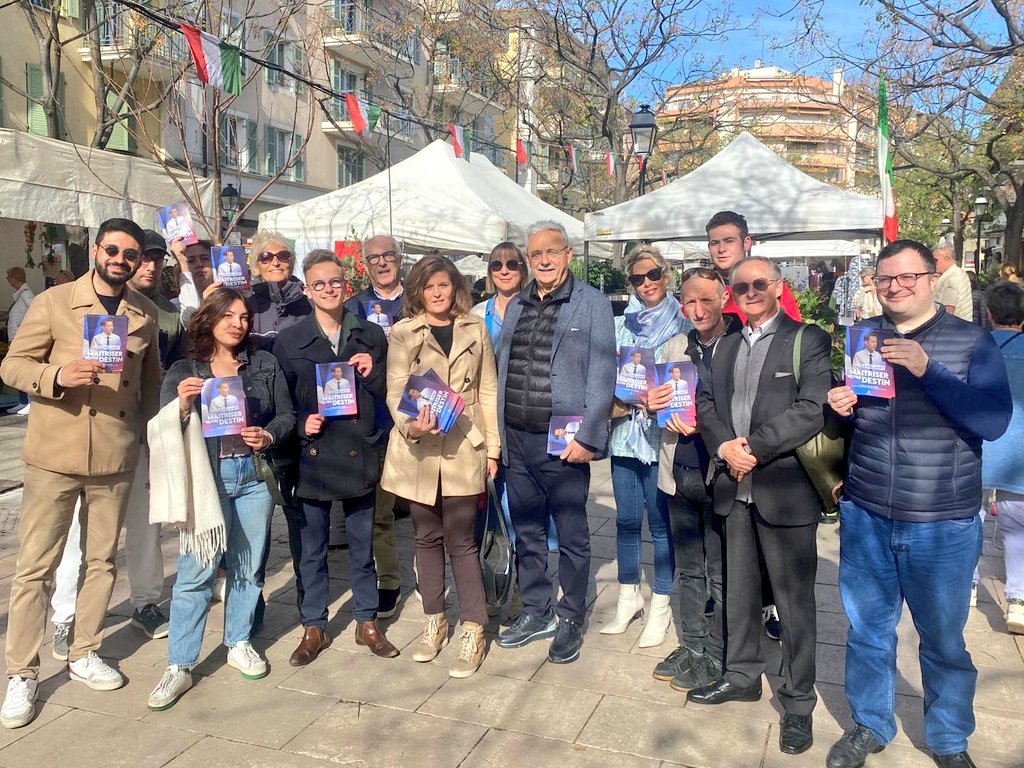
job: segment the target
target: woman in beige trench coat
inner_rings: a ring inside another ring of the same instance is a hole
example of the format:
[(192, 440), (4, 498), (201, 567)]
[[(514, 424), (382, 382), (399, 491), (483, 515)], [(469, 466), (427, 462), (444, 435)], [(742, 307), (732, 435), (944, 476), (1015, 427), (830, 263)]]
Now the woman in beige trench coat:
[[(447, 550), (457, 588), (462, 626), (457, 657), (448, 670), (452, 677), (470, 677), (481, 664), (484, 650), (483, 625), (488, 621), (475, 529), (478, 499), (485, 488), (485, 473), (494, 478), (500, 453), (497, 419), (497, 380), (494, 354), (485, 322), (469, 313), (471, 300), (463, 278), (449, 258), (427, 255), (412, 268), (405, 285), (405, 318), (392, 328), (387, 358), (387, 401), (395, 422), (389, 443), (381, 485), (385, 490), (408, 500), (415, 533), (418, 582), (427, 619), (424, 635), (413, 656), (416, 661), (431, 662), (447, 642), (449, 629), (444, 610), (445, 554)], [(446, 435), (440, 432), (437, 419), (426, 404), (432, 393), (429, 387), (410, 387), (409, 376), (431, 370), (464, 399), (465, 409)], [(398, 410), (403, 399), (421, 404), (416, 419)]]

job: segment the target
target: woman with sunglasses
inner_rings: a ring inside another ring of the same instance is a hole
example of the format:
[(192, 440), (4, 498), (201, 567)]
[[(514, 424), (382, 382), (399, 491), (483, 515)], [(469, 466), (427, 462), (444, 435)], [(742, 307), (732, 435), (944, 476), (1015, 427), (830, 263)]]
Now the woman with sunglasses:
[(259, 280), (253, 283), (251, 300), (253, 309), (252, 334), (257, 348), (270, 351), (278, 331), (297, 323), (312, 312), (312, 307), (305, 294), (303, 283), (293, 275), (295, 260), (291, 245), (285, 236), (276, 232), (259, 231), (253, 237), (249, 253), (250, 266), (253, 276)]
[[(654, 582), (650, 616), (640, 638), (639, 647), (656, 647), (664, 641), (671, 619), (670, 600), (675, 574), (674, 554), (666, 498), (657, 488), (658, 464), (661, 430), (645, 405), (626, 405), (616, 399), (613, 404), (610, 449), (613, 491), (616, 503), (616, 533), (619, 594), (615, 617), (599, 631), (603, 634), (623, 634), (633, 619), (642, 614), (645, 602), (640, 591), (641, 571), (640, 567), (641, 539), (645, 508), (654, 548)], [(666, 362), (663, 349), (668, 340), (692, 327), (682, 314), (679, 302), (668, 293), (668, 265), (657, 248), (642, 244), (629, 254), (626, 267), (629, 283), (633, 291), (623, 316), (616, 318), (616, 346), (653, 349), (656, 363)]]
[(497, 349), (506, 308), (511, 300), (518, 294), (528, 277), (527, 266), (522, 253), (516, 245), (506, 241), (495, 246), (490, 253), (488, 272), (486, 278), (486, 290), (490, 297), (472, 308), (472, 313), (484, 319), (493, 347)]
[[(257, 477), (254, 453), (286, 440), (294, 430), (296, 420), (287, 383), (275, 357), (267, 351), (254, 351), (251, 339), (251, 309), (245, 298), (233, 289), (221, 288), (212, 291), (193, 315), (188, 326), (189, 356), (172, 364), (161, 387), (161, 403), (165, 406), (175, 402), (182, 430), (198, 429), (191, 421), (200, 419), (199, 398), (205, 378), (240, 376), (246, 401), (247, 425), (238, 436), (212, 437), (204, 439), (215, 489), (219, 496), (222, 519), (204, 530), (197, 523), (206, 516), (195, 510), (187, 523), (198, 543), (202, 541), (201, 531), (223, 530), (224, 560), (228, 573), (223, 642), (228, 648), (227, 662), (250, 681), (267, 675), (267, 663), (249, 642), (261, 587), (257, 569), (268, 538), (274, 502), (265, 482)], [(198, 663), (219, 557), (204, 561), (193, 552), (183, 551), (178, 560), (178, 571), (172, 593), (167, 669), (148, 700), (149, 709), (160, 711), (172, 706), (192, 685), (191, 671)], [(188, 487), (201, 487), (202, 476), (194, 470), (183, 470), (191, 475)], [(158, 457), (154, 452), (150, 477), (155, 476)], [(154, 420), (163, 424), (165, 410)]]

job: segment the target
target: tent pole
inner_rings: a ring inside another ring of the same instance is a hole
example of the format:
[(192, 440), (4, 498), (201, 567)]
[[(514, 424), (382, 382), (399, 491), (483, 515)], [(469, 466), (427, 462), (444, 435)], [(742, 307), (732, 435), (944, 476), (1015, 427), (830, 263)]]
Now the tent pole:
[(583, 258), (583, 281), (589, 285), (590, 244), (589, 241), (584, 241)]
[(391, 122), (389, 118), (387, 122), (386, 157), (386, 161), (388, 178), (389, 230), (388, 234), (393, 236), (393, 229), (392, 191), (391, 174), (391, 140), (392, 136), (391, 129)]

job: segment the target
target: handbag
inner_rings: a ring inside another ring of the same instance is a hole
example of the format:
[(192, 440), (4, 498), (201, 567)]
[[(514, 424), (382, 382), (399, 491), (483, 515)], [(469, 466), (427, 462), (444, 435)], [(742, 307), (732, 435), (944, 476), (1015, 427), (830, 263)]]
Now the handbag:
[[(819, 496), (826, 512), (837, 508), (845, 477), (847, 458), (847, 446), (843, 434), (843, 424), (832, 410), (825, 404), (825, 419), (823, 428), (809, 440), (795, 449), (795, 453)], [(799, 388), (801, 347), (802, 335), (806, 325), (802, 325), (796, 334), (793, 347), (793, 372), (795, 382)]]
[(510, 600), (514, 582), (514, 554), (501, 505), (501, 499), (498, 493), (493, 478), (487, 477), (487, 504), (484, 530), (480, 547), (480, 560), (486, 601), (489, 609), (500, 609)]
[(276, 506), (285, 507), (285, 502), (280, 487), (276, 464), (272, 456), (266, 450), (255, 450), (251, 453), (255, 476), (265, 483), (269, 493)]

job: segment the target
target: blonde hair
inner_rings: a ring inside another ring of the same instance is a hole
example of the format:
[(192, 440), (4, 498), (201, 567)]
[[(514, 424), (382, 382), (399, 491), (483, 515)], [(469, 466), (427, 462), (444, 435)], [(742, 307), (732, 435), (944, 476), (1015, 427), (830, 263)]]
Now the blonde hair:
[(629, 275), (633, 266), (640, 261), (648, 259), (654, 262), (658, 267), (667, 272), (669, 269), (668, 263), (658, 248), (649, 244), (642, 244), (633, 248), (628, 254), (625, 269), (627, 275)]
[(490, 266), (490, 261), (501, 260), (506, 261), (514, 257), (519, 263), (518, 273), (520, 274), (520, 287), (527, 281), (528, 273), (526, 262), (522, 252), (513, 242), (505, 241), (495, 246), (490, 253), (488, 261), (488, 269), (485, 280), (485, 289), (488, 294), (493, 294), (497, 292), (496, 288), (493, 281)]

